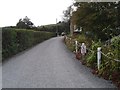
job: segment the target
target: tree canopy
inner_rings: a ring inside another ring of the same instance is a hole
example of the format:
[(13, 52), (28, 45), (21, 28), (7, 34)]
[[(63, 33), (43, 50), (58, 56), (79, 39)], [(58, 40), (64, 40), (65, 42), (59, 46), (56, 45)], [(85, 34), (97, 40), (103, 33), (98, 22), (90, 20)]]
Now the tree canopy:
[(25, 29), (29, 29), (33, 27), (34, 25), (27, 16), (25, 18), (21, 19), (19, 19), (19, 21), (16, 25), (17, 28)]
[(72, 23), (76, 24), (78, 28), (81, 27), (83, 28), (83, 33), (86, 33), (92, 36), (93, 38), (97, 38), (102, 40), (106, 40), (112, 37), (120, 34), (120, 22), (119, 24), (120, 18), (120, 2), (92, 2), (86, 2), (82, 3), (84, 2), (78, 3), (79, 2), (73, 4), (75, 5), (73, 6), (77, 7), (77, 10), (72, 13), (72, 15), (71, 19)]

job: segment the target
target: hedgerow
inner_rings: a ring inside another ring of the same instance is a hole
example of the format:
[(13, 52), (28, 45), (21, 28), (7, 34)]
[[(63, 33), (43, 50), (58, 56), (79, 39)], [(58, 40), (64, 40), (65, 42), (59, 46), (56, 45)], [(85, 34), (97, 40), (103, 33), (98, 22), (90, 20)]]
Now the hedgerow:
[(23, 29), (15, 29), (7, 28), (3, 28), (2, 31), (2, 60), (3, 60), (13, 55), (17, 54), (17, 53), (22, 51), (35, 45), (54, 36), (54, 34), (50, 32), (46, 32), (38, 31)]

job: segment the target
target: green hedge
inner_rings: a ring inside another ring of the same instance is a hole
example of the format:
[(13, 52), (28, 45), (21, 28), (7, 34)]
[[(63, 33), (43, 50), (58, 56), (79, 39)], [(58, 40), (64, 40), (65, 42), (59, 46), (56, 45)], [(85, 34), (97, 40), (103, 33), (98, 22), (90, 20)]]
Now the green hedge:
[(19, 29), (13, 29), (7, 28), (3, 28), (2, 31), (2, 60), (3, 60), (13, 55), (14, 55), (19, 52), (24, 50), (37, 44), (38, 43), (39, 43), (50, 38), (54, 36), (54, 34), (49, 32), (43, 32), (31, 30)]

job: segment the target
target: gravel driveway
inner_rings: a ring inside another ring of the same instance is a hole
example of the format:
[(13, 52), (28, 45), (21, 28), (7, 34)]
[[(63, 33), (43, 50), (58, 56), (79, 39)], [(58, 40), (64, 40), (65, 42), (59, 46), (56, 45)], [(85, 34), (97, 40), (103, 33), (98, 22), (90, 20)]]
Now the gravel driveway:
[(2, 87), (5, 88), (114, 88), (115, 86), (108, 81), (105, 80), (101, 78), (99, 78), (91, 73), (91, 69), (87, 68), (87, 67), (82, 65), (80, 62), (75, 59), (75, 55), (69, 51), (63, 42), (63, 37), (56, 37), (43, 42), (44, 43), (39, 44), (32, 48), (16, 55), (5, 62), (3, 63), (2, 72)]

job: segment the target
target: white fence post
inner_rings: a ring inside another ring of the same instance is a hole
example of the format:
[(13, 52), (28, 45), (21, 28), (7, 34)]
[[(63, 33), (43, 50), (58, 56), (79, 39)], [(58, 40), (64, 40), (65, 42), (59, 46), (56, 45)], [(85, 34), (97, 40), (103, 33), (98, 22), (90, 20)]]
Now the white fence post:
[(76, 54), (78, 51), (78, 46), (77, 48), (78, 44), (78, 41), (76, 39), (75, 44), (76, 47), (75, 48), (76, 50)]
[(85, 43), (82, 43), (81, 48), (82, 60), (85, 60), (86, 48), (86, 47)]
[(97, 61), (98, 71), (100, 69), (101, 57), (101, 47), (98, 47), (97, 50)]
[(81, 48), (81, 54), (84, 56), (86, 53), (86, 47), (85, 43), (82, 43)]

